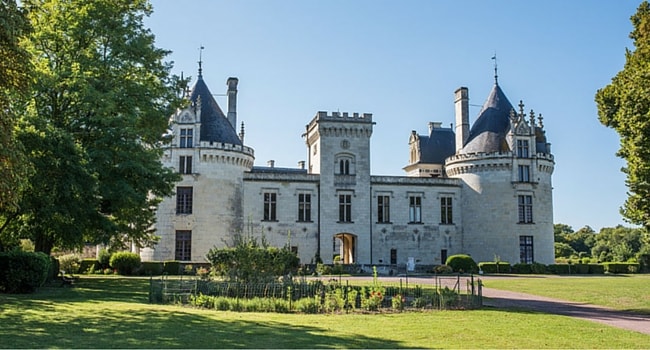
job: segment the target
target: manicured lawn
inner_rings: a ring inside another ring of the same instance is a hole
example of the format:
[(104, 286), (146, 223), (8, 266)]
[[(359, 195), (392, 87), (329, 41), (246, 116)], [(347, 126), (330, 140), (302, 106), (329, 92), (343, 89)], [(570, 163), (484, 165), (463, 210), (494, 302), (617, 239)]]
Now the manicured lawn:
[(313, 315), (287, 314), (238, 313), (196, 309), (174, 305), (153, 305), (147, 303), (148, 279), (83, 277), (71, 288), (47, 287), (32, 295), (0, 295), (0, 347), (9, 348), (647, 348), (650, 343), (650, 336), (618, 329), (600, 324), (558, 316), (537, 313), (489, 310), (369, 314)]
[(650, 315), (650, 274), (632, 274), (630, 275), (620, 275), (563, 277), (553, 276), (531, 276), (523, 275), (505, 278), (496, 278), (488, 277), (483, 280), (485, 287), (526, 293), (567, 300), (587, 303), (610, 307), (615, 309), (632, 311)]

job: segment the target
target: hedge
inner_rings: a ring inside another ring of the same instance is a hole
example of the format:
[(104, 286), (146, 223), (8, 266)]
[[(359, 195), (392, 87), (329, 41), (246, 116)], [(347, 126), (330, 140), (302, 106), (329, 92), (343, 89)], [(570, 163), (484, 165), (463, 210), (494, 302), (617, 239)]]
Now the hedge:
[(154, 275), (161, 275), (163, 272), (163, 262), (157, 261), (149, 261), (145, 262), (142, 262), (140, 269), (138, 270), (138, 274), (147, 276)]
[(452, 267), (455, 272), (475, 273), (478, 272), (478, 267), (475, 261), (468, 255), (462, 254), (453, 255), (448, 257), (446, 261), (445, 265)]
[(602, 264), (606, 273), (634, 273), (638, 272), (640, 267), (639, 263), (615, 262), (604, 262)]
[(169, 275), (177, 275), (181, 274), (181, 265), (179, 261), (165, 261), (163, 264), (163, 273), (165, 273)]
[(509, 263), (507, 262), (482, 262), (478, 264), (479, 270), (485, 273), (508, 273), (511, 271), (511, 267)]
[(34, 292), (37, 288), (42, 286), (47, 280), (51, 264), (50, 257), (44, 253), (36, 252), (10, 251), (12, 252), (0, 252), (0, 291), (8, 293), (29, 293)]
[(115, 269), (116, 269), (118, 274), (123, 275), (131, 275), (139, 268), (141, 264), (141, 260), (139, 255), (135, 253), (129, 252), (119, 252), (112, 254), (110, 260), (110, 266)]
[(81, 273), (89, 273), (100, 270), (101, 266), (98, 260), (96, 259), (82, 259), (79, 266), (78, 272)]

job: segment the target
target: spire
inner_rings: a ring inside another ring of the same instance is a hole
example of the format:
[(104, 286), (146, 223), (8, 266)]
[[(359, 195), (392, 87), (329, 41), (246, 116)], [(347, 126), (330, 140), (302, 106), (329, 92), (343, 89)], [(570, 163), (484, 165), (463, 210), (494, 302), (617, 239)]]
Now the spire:
[(202, 79), (202, 51), (204, 48), (205, 47), (201, 45), (199, 49), (199, 57), (198, 66), (199, 64), (198, 73), (198, 78), (201, 79)]
[(494, 74), (495, 81), (495, 85), (498, 85), (498, 79), (497, 62), (497, 58), (496, 51), (494, 55), (492, 58), (494, 61), (494, 68), (495, 76)]

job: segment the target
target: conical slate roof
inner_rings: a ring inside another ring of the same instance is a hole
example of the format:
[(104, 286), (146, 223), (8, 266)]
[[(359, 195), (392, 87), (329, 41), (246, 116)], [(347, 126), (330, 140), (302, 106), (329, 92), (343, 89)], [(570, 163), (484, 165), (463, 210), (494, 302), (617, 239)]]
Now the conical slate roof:
[(243, 145), (235, 130), (228, 120), (219, 106), (202, 78), (202, 75), (199, 75), (198, 79), (191, 92), (190, 97), (191, 103), (196, 103), (200, 96), (201, 104), (201, 120), (200, 141), (204, 141), (222, 143), (227, 143), (237, 145)]
[(497, 83), (495, 84), (481, 110), (469, 133), (468, 138), (462, 150), (462, 153), (488, 153), (510, 151), (505, 137), (510, 127), (509, 117), (513, 107)]
[(444, 164), (446, 158), (447, 158), (455, 154), (455, 134), (451, 128), (441, 128), (432, 128), (428, 136), (419, 135), (419, 143), (421, 155), (420, 158), (420, 163)]

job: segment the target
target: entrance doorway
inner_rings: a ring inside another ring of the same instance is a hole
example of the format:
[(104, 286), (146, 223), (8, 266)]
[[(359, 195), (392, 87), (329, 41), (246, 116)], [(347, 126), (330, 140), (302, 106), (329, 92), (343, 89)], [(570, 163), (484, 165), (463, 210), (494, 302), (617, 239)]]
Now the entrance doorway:
[(355, 263), (355, 254), (356, 250), (355, 247), (356, 239), (356, 235), (349, 233), (339, 233), (333, 236), (338, 242), (338, 253), (340, 257), (340, 262), (343, 264), (351, 264)]

